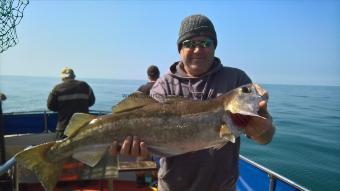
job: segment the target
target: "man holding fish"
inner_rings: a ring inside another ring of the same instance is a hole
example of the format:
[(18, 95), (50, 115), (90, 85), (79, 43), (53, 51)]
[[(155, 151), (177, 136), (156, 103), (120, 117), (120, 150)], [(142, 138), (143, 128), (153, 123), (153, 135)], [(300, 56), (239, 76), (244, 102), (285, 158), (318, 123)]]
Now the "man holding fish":
[[(182, 61), (174, 63), (170, 68), (170, 72), (159, 79), (150, 91), (151, 96), (160, 102), (164, 102), (168, 96), (181, 96), (196, 100), (206, 100), (215, 98), (233, 89), (243, 85), (251, 83), (251, 81), (247, 74), (240, 69), (223, 66), (218, 58), (214, 56), (217, 45), (217, 36), (212, 22), (205, 15), (192, 15), (187, 17), (182, 21), (177, 42), (179, 53)], [(205, 191), (212, 190), (231, 191), (236, 190), (236, 183), (238, 176), (238, 165), (240, 142), (240, 138), (236, 138), (235, 143), (229, 142), (219, 149), (211, 148), (174, 156), (161, 158), (158, 176), (158, 191), (177, 191), (190, 190), (195, 191), (200, 190)], [(247, 137), (260, 144), (266, 144), (271, 141), (275, 131), (271, 118), (267, 110), (268, 92), (257, 92), (262, 96), (263, 100), (259, 102), (259, 107), (258, 114), (268, 120), (260, 120), (248, 116), (237, 114), (230, 114), (231, 118), (234, 124), (245, 127), (244, 131)], [(148, 145), (136, 136), (133, 137), (129, 136), (124, 141), (119, 154), (134, 156), (148, 156)], [(260, 88), (255, 89), (259, 91), (264, 90)], [(118, 152), (113, 149), (114, 154)]]
[(217, 40), (216, 34), (213, 24), (205, 15), (191, 15), (183, 20), (181, 26), (177, 43), (181, 61), (174, 63), (170, 68), (170, 72), (157, 80), (150, 92), (151, 98), (139, 92), (130, 95), (112, 108), (112, 113), (100, 116), (96, 116), (84, 113), (75, 113), (72, 117), (64, 132), (67, 137), (58, 141), (54, 141), (35, 146), (17, 153), (15, 157), (19, 164), (34, 172), (46, 191), (52, 191), (59, 179), (64, 163), (71, 158), (92, 167), (98, 166), (99, 162), (107, 154), (107, 150), (110, 146), (113, 154), (118, 154), (117, 144), (122, 144), (119, 154), (140, 157), (147, 157), (150, 153), (161, 156), (158, 177), (158, 190), (163, 191), (223, 191), (236, 191), (236, 183), (238, 176), (238, 165), (240, 142), (239, 136), (244, 133), (248, 137), (261, 144), (266, 144), (271, 141), (275, 131), (271, 117), (267, 110), (268, 93), (258, 84), (253, 84), (247, 74), (239, 69), (223, 66), (218, 58), (214, 56)]

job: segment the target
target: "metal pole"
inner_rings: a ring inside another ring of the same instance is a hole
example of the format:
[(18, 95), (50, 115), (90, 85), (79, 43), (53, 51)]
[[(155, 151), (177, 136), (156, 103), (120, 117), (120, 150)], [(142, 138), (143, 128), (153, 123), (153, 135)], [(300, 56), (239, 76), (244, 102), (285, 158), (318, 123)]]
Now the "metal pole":
[(1, 144), (0, 148), (1, 154), (0, 165), (4, 164), (6, 160), (5, 151), (5, 144), (4, 135), (3, 120), (2, 103), (1, 99), (0, 101), (0, 146)]
[[(4, 164), (6, 162), (5, 149), (5, 145), (3, 120), (2, 104), (2, 100), (6, 100), (6, 96), (4, 94), (0, 93), (1, 94), (0, 97), (0, 153), (1, 156), (0, 161), (0, 165)], [(12, 183), (7, 173), (6, 173), (0, 176), (0, 187), (1, 187), (3, 191), (8, 191), (12, 190)]]
[(48, 118), (46, 110), (44, 110), (44, 125), (45, 133), (48, 133)]
[(274, 176), (270, 174), (268, 174), (270, 180), (269, 181), (269, 189), (268, 190), (270, 191), (274, 191), (275, 189), (276, 181)]
[(108, 189), (109, 191), (113, 191), (114, 187), (113, 189), (113, 183), (114, 179), (113, 178), (109, 178), (107, 182), (108, 184)]

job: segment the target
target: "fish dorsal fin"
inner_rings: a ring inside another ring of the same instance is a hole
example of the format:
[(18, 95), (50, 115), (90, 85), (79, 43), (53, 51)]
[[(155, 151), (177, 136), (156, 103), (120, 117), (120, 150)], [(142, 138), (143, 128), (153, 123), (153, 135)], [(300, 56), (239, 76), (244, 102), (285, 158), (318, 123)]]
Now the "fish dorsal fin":
[(92, 120), (96, 118), (96, 116), (94, 115), (83, 113), (75, 113), (70, 120), (69, 123), (66, 128), (64, 132), (65, 135), (69, 137), (73, 135), (76, 132), (87, 124)]
[(150, 104), (156, 103), (158, 102), (148, 95), (145, 94), (141, 92), (134, 92), (127, 97), (116, 105), (117, 106), (112, 107), (112, 114), (117, 113), (126, 112), (124, 111), (129, 111), (143, 107)]

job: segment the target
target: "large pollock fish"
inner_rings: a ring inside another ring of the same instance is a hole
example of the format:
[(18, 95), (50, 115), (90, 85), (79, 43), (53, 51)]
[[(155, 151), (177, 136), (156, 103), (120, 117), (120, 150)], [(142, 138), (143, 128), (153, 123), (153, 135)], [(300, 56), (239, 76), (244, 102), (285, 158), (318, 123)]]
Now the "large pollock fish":
[(62, 140), (38, 145), (26, 150), (20, 152), (15, 156), (17, 161), (26, 168), (34, 172), (44, 187), (48, 191), (52, 191), (56, 184), (60, 175), (64, 162), (71, 157), (84, 163), (92, 167), (96, 166), (114, 140), (121, 142), (128, 136), (137, 136), (146, 143), (150, 152), (163, 156), (172, 156), (208, 148), (220, 148), (228, 142), (235, 142), (235, 139), (243, 133), (244, 127), (240, 127), (235, 124), (231, 118), (231, 114), (239, 114), (257, 118), (261, 120), (268, 120), (258, 115), (259, 105), (259, 101), (266, 99), (262, 96), (265, 90), (257, 84), (246, 84), (214, 99), (202, 101), (176, 97), (167, 98), (164, 103), (159, 103), (151, 98), (138, 93), (134, 93), (122, 101), (113, 108), (112, 114), (101, 116), (96, 116), (78, 113), (73, 116), (64, 133), (69, 137)]

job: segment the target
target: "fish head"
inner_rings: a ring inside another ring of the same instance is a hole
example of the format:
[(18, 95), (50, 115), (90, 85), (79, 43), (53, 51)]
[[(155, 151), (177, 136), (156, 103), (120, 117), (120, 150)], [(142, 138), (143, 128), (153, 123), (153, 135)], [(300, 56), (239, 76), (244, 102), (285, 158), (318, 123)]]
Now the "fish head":
[(260, 109), (259, 104), (262, 100), (267, 100), (268, 96), (267, 91), (263, 89), (260, 85), (252, 83), (253, 84), (247, 84), (234, 89), (230, 91), (222, 97), (223, 99), (223, 104), (225, 112), (222, 118), (223, 123), (219, 128), (218, 133), (219, 131), (219, 137), (225, 140), (231, 141), (231, 142), (235, 143), (237, 137), (244, 133), (244, 128), (247, 123), (239, 123), (233, 120), (235, 116), (246, 116), (246, 119), (251, 119), (248, 117), (258, 117), (264, 119), (266, 119), (258, 114)]
[(266, 90), (259, 85), (254, 83), (250, 83), (239, 87), (233, 90), (227, 94), (225, 99), (224, 100), (224, 107), (225, 111), (227, 111), (233, 114), (237, 114), (260, 117), (258, 114), (259, 108), (259, 104), (262, 100), (266, 100), (268, 99), (268, 95)]

